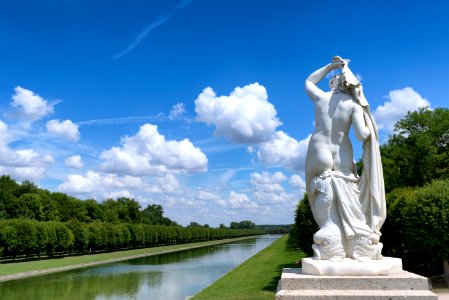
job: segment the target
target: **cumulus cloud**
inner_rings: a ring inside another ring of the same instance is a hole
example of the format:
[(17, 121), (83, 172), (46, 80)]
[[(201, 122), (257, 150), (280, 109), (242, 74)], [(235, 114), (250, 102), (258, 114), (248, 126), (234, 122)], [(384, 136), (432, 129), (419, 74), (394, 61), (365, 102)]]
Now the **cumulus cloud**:
[(169, 119), (175, 119), (185, 114), (186, 112), (186, 111), (185, 107), (183, 103), (177, 103), (172, 107), (169, 115)]
[(120, 189), (131, 188), (137, 188), (141, 186), (142, 182), (140, 178), (131, 176), (118, 176), (114, 174), (103, 174), (93, 171), (88, 171), (85, 176), (76, 174), (71, 174), (67, 176), (67, 180), (60, 185), (59, 185), (58, 189), (63, 192), (78, 194), (92, 193), (97, 192), (103, 189), (105, 190), (109, 190), (112, 188)]
[(75, 142), (80, 140), (80, 134), (78, 129), (78, 125), (74, 124), (71, 120), (66, 120), (61, 122), (57, 119), (47, 121), (46, 126), (48, 132), (70, 142)]
[(79, 169), (83, 167), (83, 163), (80, 155), (69, 156), (65, 161), (65, 165), (69, 167)]
[(49, 155), (41, 155), (32, 149), (13, 150), (7, 146), (2, 145), (0, 148), (0, 175), (9, 175), (18, 180), (37, 180), (42, 178), (48, 165), (54, 162), (54, 158)]
[(223, 206), (234, 208), (255, 208), (257, 207), (257, 203), (250, 201), (250, 200), (247, 195), (242, 193), (238, 193), (234, 191), (231, 191), (227, 200), (222, 200), (217, 201), (217, 203)]
[(257, 191), (271, 193), (279, 192), (283, 192), (284, 188), (282, 187), (281, 183), (287, 179), (287, 178), (284, 174), (280, 172), (275, 172), (272, 176), (267, 172), (257, 173), (257, 172), (250, 175), (251, 179), (251, 183), (253, 187), (255, 187)]
[(205, 88), (195, 101), (195, 111), (197, 114), (197, 120), (204, 123), (215, 126), (215, 135), (222, 136), (235, 143), (246, 144), (257, 144), (269, 140), (275, 132), (277, 127), (282, 124), (276, 116), (277, 112), (272, 104), (268, 102), (268, 97), (266, 89), (258, 83), (254, 83), (243, 87), (237, 87), (231, 92), (229, 96), (217, 96), (211, 87)]
[(11, 148), (9, 144), (12, 138), (8, 129), (8, 125), (1, 121), (0, 122), (0, 174), (9, 175), (16, 179), (21, 180), (27, 179), (30, 180), (35, 180), (40, 179), (44, 175), (46, 166), (54, 162), (54, 158), (49, 155), (41, 155), (33, 149), (20, 149), (16, 150)]
[(274, 165), (283, 166), (288, 169), (300, 172), (304, 172), (305, 159), (309, 142), (311, 135), (309, 135), (305, 140), (298, 141), (288, 135), (282, 131), (278, 131), (271, 140), (261, 144), (257, 151), (257, 154), (259, 158), (264, 164), (274, 166)]
[(252, 173), (250, 176), (251, 178), (250, 182), (253, 189), (253, 196), (259, 205), (269, 205), (276, 204), (289, 203), (293, 201), (297, 198), (296, 194), (286, 192), (282, 184), (287, 178), (284, 174), (278, 171), (273, 174), (267, 172), (257, 173)]
[(17, 109), (20, 115), (28, 120), (33, 121), (40, 119), (54, 112), (53, 106), (51, 105), (45, 100), (40, 96), (31, 91), (21, 87), (18, 85), (15, 89), (15, 93), (12, 97), (12, 106)]
[(122, 196), (134, 198), (134, 195), (131, 191), (138, 193), (165, 194), (176, 194), (181, 192), (181, 185), (174, 175), (170, 174), (165, 174), (161, 176), (146, 178), (126, 175), (122, 176), (115, 174), (107, 174), (94, 171), (88, 171), (85, 175), (75, 174), (68, 175), (66, 180), (57, 187), (62, 192), (78, 195), (84, 195), (98, 199), (113, 198)]
[(156, 125), (146, 124), (141, 126), (139, 132), (133, 136), (128, 136), (122, 139), (121, 147), (114, 147), (101, 153), (100, 157), (103, 161), (102, 165), (102, 169), (107, 172), (140, 176), (158, 173), (186, 173), (203, 172), (207, 170), (207, 165), (208, 161), (206, 155), (197, 147), (196, 147), (187, 139), (179, 141), (171, 140), (167, 141), (164, 136), (159, 134)]
[(373, 114), (379, 129), (384, 129), (388, 131), (388, 133), (392, 134), (394, 130), (394, 125), (397, 121), (406, 116), (407, 112), (411, 111), (415, 111), (421, 107), (430, 106), (430, 102), (425, 99), (411, 87), (406, 87), (406, 88), (390, 91), (388, 96), (388, 100), (382, 105), (377, 107)]
[(213, 200), (219, 200), (221, 199), (220, 196), (219, 196), (214, 193), (210, 193), (212, 192), (202, 190), (198, 190), (196, 193), (196, 198), (200, 200), (204, 200), (208, 201)]
[(296, 189), (305, 190), (306, 185), (304, 179), (300, 176), (295, 174), (291, 176), (289, 180), (289, 184), (292, 188)]

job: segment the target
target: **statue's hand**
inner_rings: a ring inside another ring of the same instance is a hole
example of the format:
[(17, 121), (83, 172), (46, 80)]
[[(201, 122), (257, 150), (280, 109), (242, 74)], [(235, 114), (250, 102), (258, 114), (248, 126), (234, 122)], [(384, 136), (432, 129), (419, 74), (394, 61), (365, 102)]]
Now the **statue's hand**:
[(342, 67), (343, 67), (344, 63), (344, 61), (333, 61), (331, 62), (333, 63), (329, 64), (330, 69), (333, 70), (338, 69)]
[(341, 62), (343, 66), (344, 65), (347, 64), (351, 61), (348, 59), (344, 59), (339, 56), (334, 56), (332, 59), (332, 63), (337, 62)]
[(339, 62), (337, 61), (341, 62), (344, 62), (344, 60), (339, 56), (335, 56), (332, 58), (332, 62)]

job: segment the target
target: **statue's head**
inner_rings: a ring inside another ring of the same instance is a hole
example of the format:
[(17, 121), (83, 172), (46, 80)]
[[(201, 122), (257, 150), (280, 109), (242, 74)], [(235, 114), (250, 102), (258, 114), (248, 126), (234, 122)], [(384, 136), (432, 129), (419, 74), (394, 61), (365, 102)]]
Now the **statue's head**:
[(342, 82), (342, 74), (337, 74), (330, 79), (329, 84), (330, 89), (335, 92), (340, 90), (343, 87)]

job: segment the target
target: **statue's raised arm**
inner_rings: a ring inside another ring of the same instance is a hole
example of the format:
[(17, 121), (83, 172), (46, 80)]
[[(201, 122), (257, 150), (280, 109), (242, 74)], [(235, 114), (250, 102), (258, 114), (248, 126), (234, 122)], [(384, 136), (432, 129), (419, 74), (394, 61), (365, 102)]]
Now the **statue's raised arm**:
[(332, 71), (340, 68), (343, 67), (343, 61), (332, 61), (334, 62), (330, 63), (314, 72), (306, 79), (305, 84), (305, 88), (306, 92), (311, 99), (315, 100), (324, 94), (324, 93), (326, 93), (317, 87), (317, 83), (321, 81), (328, 73)]

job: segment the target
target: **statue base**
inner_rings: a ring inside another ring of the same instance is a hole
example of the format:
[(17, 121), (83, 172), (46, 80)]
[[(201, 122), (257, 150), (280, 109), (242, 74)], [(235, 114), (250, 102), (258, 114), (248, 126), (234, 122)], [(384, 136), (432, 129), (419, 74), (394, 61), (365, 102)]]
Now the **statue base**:
[(379, 260), (372, 260), (362, 261), (346, 258), (338, 262), (327, 260), (319, 260), (312, 258), (306, 258), (302, 259), (302, 273), (306, 275), (315, 275), (322, 276), (320, 275), (335, 276), (386, 276), (402, 272), (402, 260), (398, 258), (388, 257), (384, 257)]
[(317, 300), (321, 299), (332, 300), (379, 300), (383, 299), (388, 300), (410, 299), (417, 300), (438, 300), (438, 296), (430, 291), (428, 279), (424, 277), (402, 270), (393, 274), (368, 276), (364, 275), (348, 275), (344, 276), (312, 275), (304, 274), (303, 269), (293, 268), (284, 268), (278, 286), (276, 296), (276, 300), (311, 299)]

